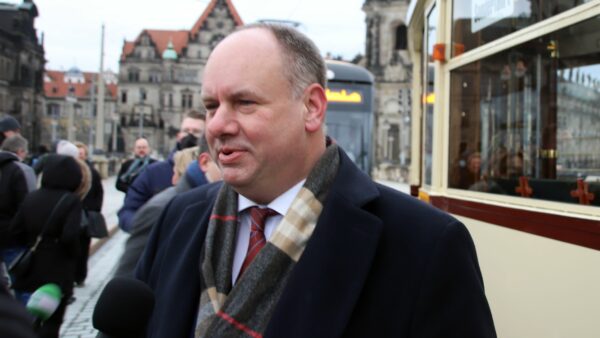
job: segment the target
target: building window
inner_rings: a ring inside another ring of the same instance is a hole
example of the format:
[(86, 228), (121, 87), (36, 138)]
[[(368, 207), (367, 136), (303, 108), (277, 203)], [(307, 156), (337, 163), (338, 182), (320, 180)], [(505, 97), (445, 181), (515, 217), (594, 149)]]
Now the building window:
[(169, 107), (173, 107), (173, 95), (174, 94), (170, 93), (168, 95), (168, 105)]
[(589, 2), (580, 0), (570, 1), (494, 1), (492, 6), (489, 2), (477, 0), (453, 1), (452, 46), (452, 56), (456, 56), (524, 28)]
[(123, 90), (122, 92), (121, 90), (121, 103), (127, 103), (127, 91)]
[(396, 124), (391, 124), (388, 132), (387, 139), (386, 156), (385, 156), (387, 160), (393, 163), (399, 163), (399, 153), (400, 155), (399, 146), (400, 137), (399, 126)]
[(58, 104), (52, 103), (50, 104), (48, 104), (47, 107), (46, 115), (52, 118), (59, 118), (60, 116), (60, 107)]
[(160, 73), (155, 71), (149, 74), (149, 82), (154, 83), (159, 83), (160, 81)]
[(188, 92), (184, 93), (182, 93), (182, 99), (181, 104), (182, 108), (192, 108), (193, 104), (193, 94)]
[(145, 89), (144, 88), (140, 88), (140, 100), (141, 102), (146, 101), (147, 97), (147, 93)]
[(130, 69), (128, 72), (128, 78), (129, 82), (139, 82), (140, 77), (140, 73), (139, 70), (135, 69)]
[(395, 49), (398, 50), (406, 50), (407, 48), (407, 28), (403, 23), (396, 28), (396, 34)]

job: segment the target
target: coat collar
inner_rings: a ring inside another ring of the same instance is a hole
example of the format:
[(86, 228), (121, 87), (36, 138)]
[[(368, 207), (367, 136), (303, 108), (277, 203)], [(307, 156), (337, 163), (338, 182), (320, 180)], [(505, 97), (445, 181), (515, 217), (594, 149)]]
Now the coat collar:
[(359, 170), (344, 153), (340, 151), (341, 160), (338, 174), (333, 184), (314, 232), (300, 260), (294, 268), (265, 333), (265, 337), (333, 337), (340, 336), (347, 325), (371, 266), (376, 250), (382, 228), (382, 221), (362, 207), (380, 195), (370, 178)]

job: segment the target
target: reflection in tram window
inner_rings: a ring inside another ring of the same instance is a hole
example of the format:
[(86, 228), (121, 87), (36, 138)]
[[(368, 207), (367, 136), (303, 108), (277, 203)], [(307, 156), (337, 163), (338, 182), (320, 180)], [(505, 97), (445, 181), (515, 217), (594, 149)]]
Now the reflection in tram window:
[(521, 29), (566, 11), (590, 1), (591, 0), (555, 0), (551, 1), (535, 0), (494, 1), (492, 6), (489, 0), (462, 0), (453, 2), (453, 27), (452, 38), (454, 45), (451, 55), (456, 56)]
[(423, 128), (424, 144), (422, 163), (424, 169), (423, 178), (424, 185), (432, 185), (432, 169), (433, 147), (434, 104), (435, 102), (435, 78), (433, 54), (434, 54), (434, 46), (437, 41), (437, 28), (439, 13), (437, 6), (433, 6), (427, 17), (427, 30), (424, 41), (426, 53), (425, 56), (426, 58), (423, 63), (424, 79), (423, 90), (425, 94), (423, 99), (424, 109)]
[[(600, 16), (541, 37), (451, 71), (450, 137), (449, 152), (449, 185), (453, 188), (468, 189), (572, 203), (600, 205), (600, 151), (600, 49), (596, 43), (600, 38)], [(476, 174), (469, 170), (469, 159), (476, 153), (480, 158)]]

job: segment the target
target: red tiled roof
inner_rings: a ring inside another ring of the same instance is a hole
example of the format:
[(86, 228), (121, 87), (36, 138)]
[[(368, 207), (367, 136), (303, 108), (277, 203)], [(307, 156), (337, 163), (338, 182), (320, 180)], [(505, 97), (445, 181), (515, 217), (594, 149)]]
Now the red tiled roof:
[[(191, 36), (196, 36), (210, 14), (214, 9), (218, 0), (212, 0), (208, 5), (201, 16), (195, 23), (191, 30), (181, 30), (177, 31), (171, 30), (155, 30), (145, 29), (138, 36), (135, 41), (125, 41), (123, 47), (121, 57), (121, 61), (124, 61), (126, 57), (133, 53), (135, 46), (146, 32), (147, 33), (156, 46), (156, 51), (160, 57), (167, 46), (169, 41), (172, 41), (174, 48), (178, 55), (181, 55), (182, 48), (186, 47)], [(236, 25), (243, 25), (243, 22), (240, 17), (231, 0), (225, 0), (226, 3), (232, 15)]]
[[(75, 90), (75, 96), (78, 98), (85, 98), (89, 97), (89, 91), (93, 80), (94, 82), (98, 73), (92, 72), (83, 72), (85, 83), (68, 83), (64, 81), (65, 73), (64, 71), (60, 71), (46, 70), (46, 76), (52, 81), (48, 82), (44, 81), (44, 93), (47, 98), (65, 98), (68, 93), (69, 87), (73, 86)], [(111, 84), (106, 85), (108, 90), (106, 93), (110, 98), (115, 99), (117, 98), (117, 84)]]
[(181, 55), (182, 49), (187, 46), (189, 39), (189, 31), (185, 30), (160, 30), (144, 29), (138, 36), (134, 42), (125, 41), (121, 57), (122, 61), (134, 51), (135, 45), (139, 43), (143, 35), (148, 34), (155, 46), (156, 52), (160, 57), (167, 47), (170, 40), (173, 44), (174, 48), (178, 55)]
[[(191, 30), (191, 35), (196, 36), (206, 20), (209, 15), (213, 10), (218, 0), (212, 0), (207, 7), (201, 16), (196, 22)], [(231, 1), (232, 0), (225, 0), (226, 3), (232, 15), (236, 25), (243, 25), (243, 22), (237, 11)]]
[(160, 56), (167, 47), (170, 40), (173, 44), (174, 48), (178, 55), (181, 55), (182, 49), (187, 46), (189, 39), (189, 31), (185, 30), (176, 31), (158, 30), (145, 30), (150, 36), (155, 45)]
[(124, 41), (121, 57), (121, 61), (124, 61), (125, 57), (127, 56), (134, 51), (135, 44), (133, 43), (135, 42), (128, 41)]

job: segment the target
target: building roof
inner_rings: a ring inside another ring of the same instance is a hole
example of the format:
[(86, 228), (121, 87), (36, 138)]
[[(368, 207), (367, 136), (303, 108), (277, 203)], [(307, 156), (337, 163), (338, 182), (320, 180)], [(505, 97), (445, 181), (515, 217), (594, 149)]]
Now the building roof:
[(224, 1), (228, 8), (237, 26), (238, 25), (243, 25), (243, 22), (240, 17), (231, 0), (211, 0), (202, 14), (193, 26), (191, 30), (161, 30), (145, 29), (139, 34), (135, 41), (124, 41), (121, 57), (121, 61), (124, 61), (126, 57), (130, 55), (134, 52), (135, 46), (140, 40), (143, 35), (148, 34), (155, 45), (157, 55), (163, 55), (164, 51), (167, 49), (169, 42), (172, 42), (174, 49), (178, 56), (181, 55), (183, 48), (187, 47), (189, 40), (195, 38), (206, 21), (206, 20), (219, 1)]
[(197, 35), (204, 24), (206, 20), (210, 14), (214, 9), (214, 8), (219, 1), (225, 1), (226, 4), (229, 10), (232, 15), (236, 25), (243, 25), (243, 22), (237, 11), (230, 0), (212, 0), (208, 5), (203, 13), (193, 26), (190, 32), (193, 37)]
[[(80, 82), (70, 83), (65, 81), (65, 71), (46, 70), (44, 78), (44, 94), (46, 98), (66, 98), (67, 95), (71, 86), (74, 88), (74, 93), (75, 97), (83, 99), (84, 98), (88, 98), (91, 85), (95, 80), (98, 73), (94, 72), (82, 72), (85, 80), (85, 82), (81, 83)], [(106, 86), (107, 88), (106, 95), (113, 99), (117, 98), (117, 83), (111, 83)]]

